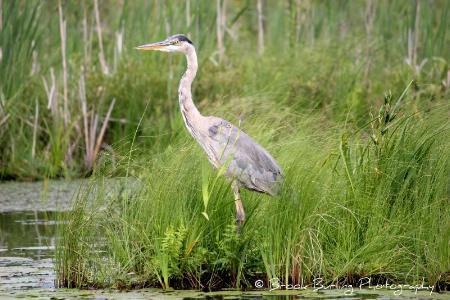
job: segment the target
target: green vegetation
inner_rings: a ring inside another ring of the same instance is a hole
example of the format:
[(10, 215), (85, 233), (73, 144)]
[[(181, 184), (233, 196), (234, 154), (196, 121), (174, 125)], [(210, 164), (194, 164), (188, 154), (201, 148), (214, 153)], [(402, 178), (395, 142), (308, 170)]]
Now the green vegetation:
[[(246, 191), (242, 194), (248, 217), (241, 235), (235, 235), (234, 204), (231, 186), (224, 180), (216, 180), (216, 171), (202, 172), (203, 152), (187, 135), (182, 135), (165, 151), (151, 157), (148, 163), (133, 157), (130, 168), (137, 170), (134, 177), (111, 179), (110, 161), (105, 153), (95, 176), (80, 191), (67, 224), (62, 227), (56, 259), (61, 286), (130, 287), (157, 286), (167, 288), (188, 288), (251, 287), (257, 279), (280, 278), (283, 282), (308, 283), (319, 276), (328, 283), (356, 284), (361, 277), (372, 276), (374, 282), (398, 282), (406, 284), (420, 284), (422, 278), (433, 285), (439, 282), (442, 289), (450, 280), (450, 208), (448, 194), (448, 177), (450, 150), (448, 139), (448, 122), (442, 122), (448, 115), (448, 106), (436, 107), (427, 112), (401, 114), (401, 106), (388, 94), (379, 114), (359, 132), (350, 135), (350, 128), (323, 131), (321, 120), (303, 115), (292, 115), (283, 104), (269, 104), (257, 98), (248, 98), (246, 104), (237, 101), (226, 105), (231, 114), (249, 104), (259, 108), (246, 129), (264, 143), (272, 145), (269, 149), (285, 168), (286, 180), (281, 197), (277, 199)], [(209, 199), (207, 207), (203, 202), (202, 185), (206, 182)], [(283, 130), (258, 130), (266, 126), (263, 116), (269, 116), (271, 127)], [(409, 99), (412, 92), (407, 92), (401, 99)]]
[[(450, 1), (263, 1), (263, 27), (258, 26), (257, 1), (229, 1), (218, 10), (217, 1), (110, 1), (97, 4), (96, 0), (51, 2), (11, 1), (2, 2), (0, 124), (0, 179), (32, 179), (92, 175), (88, 184), (80, 188), (67, 223), (61, 227), (55, 261), (61, 286), (87, 286), (205, 288), (253, 286), (255, 280), (275, 278), (293, 283), (321, 278), (330, 283), (355, 283), (365, 275), (381, 282), (388, 280), (411, 284), (425, 282), (444, 288), (450, 285), (449, 122)], [(201, 113), (223, 117), (234, 123), (243, 115), (242, 128), (271, 152), (285, 171), (286, 179), (280, 199), (243, 191), (247, 219), (241, 235), (235, 235), (233, 196), (229, 184), (207, 165), (201, 149), (188, 135), (179, 112), (176, 89), (186, 64), (182, 54), (145, 53), (134, 51), (133, 46), (159, 41), (174, 33), (189, 33), (197, 49), (200, 69), (193, 88), (194, 99)], [(257, 40), (263, 28), (263, 45)]]
[[(91, 170), (97, 154), (102, 151), (125, 156), (138, 123), (142, 119), (135, 146), (150, 156), (165, 150), (177, 135), (185, 133), (176, 100), (178, 81), (185, 69), (185, 58), (181, 55), (137, 52), (132, 48), (142, 44), (161, 40), (174, 33), (189, 33), (198, 51), (200, 69), (194, 85), (194, 98), (200, 110), (206, 114), (219, 114), (212, 104), (218, 105), (238, 99), (257, 97), (265, 101), (283, 102), (295, 113), (309, 111), (334, 124), (338, 124), (346, 118), (351, 123), (363, 125), (369, 112), (382, 103), (382, 96), (388, 89), (398, 93), (414, 78), (413, 96), (410, 102), (411, 109), (422, 109), (448, 99), (449, 87), (450, 4), (446, 1), (429, 1), (418, 6), (410, 0), (365, 2), (339, 1), (263, 1), (264, 52), (258, 56), (258, 17), (255, 1), (229, 1), (220, 14), (227, 28), (222, 30), (222, 51), (218, 51), (217, 10), (215, 1), (190, 0), (182, 3), (161, 1), (109, 1), (96, 7), (95, 1), (63, 1), (60, 8), (57, 1), (4, 1), (2, 8), (0, 87), (0, 179), (16, 179), (23, 180), (60, 177), (77, 177)], [(254, 112), (258, 107), (247, 105), (229, 120), (235, 122), (240, 114)], [(191, 11), (187, 18), (186, 7)]]

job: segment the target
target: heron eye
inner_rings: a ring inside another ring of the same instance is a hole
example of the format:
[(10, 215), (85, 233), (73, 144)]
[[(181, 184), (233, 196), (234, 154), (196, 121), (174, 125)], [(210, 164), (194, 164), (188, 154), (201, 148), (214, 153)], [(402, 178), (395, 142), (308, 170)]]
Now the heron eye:
[(174, 40), (173, 43), (175, 45), (176, 45), (180, 42), (178, 40)]

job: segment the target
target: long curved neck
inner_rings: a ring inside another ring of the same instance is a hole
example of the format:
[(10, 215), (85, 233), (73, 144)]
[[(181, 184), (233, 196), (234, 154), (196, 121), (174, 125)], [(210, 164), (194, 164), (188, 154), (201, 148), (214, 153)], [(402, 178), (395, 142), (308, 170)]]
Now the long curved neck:
[(187, 60), (187, 69), (185, 73), (181, 78), (178, 93), (179, 91), (179, 102), (182, 113), (186, 123), (187, 128), (189, 125), (188, 121), (192, 124), (191, 120), (194, 121), (193, 119), (197, 119), (201, 116), (199, 112), (195, 106), (192, 99), (191, 86), (196, 74), (198, 68), (197, 57), (194, 46), (189, 45), (184, 52), (186, 56)]

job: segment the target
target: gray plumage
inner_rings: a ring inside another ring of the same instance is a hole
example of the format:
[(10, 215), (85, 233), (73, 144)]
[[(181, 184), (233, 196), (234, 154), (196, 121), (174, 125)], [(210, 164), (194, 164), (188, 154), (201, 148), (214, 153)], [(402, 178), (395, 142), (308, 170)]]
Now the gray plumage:
[(217, 168), (226, 167), (225, 175), (228, 180), (232, 181), (232, 186), (234, 191), (236, 208), (236, 218), (238, 230), (245, 220), (245, 212), (240, 198), (239, 189), (243, 186), (250, 190), (275, 196), (278, 194), (280, 185), (284, 177), (281, 169), (275, 160), (263, 147), (237, 127), (229, 122), (220, 118), (209, 116), (203, 116), (199, 113), (192, 100), (191, 87), (198, 68), (197, 58), (195, 48), (190, 40), (185, 35), (175, 35), (162, 42), (137, 47), (138, 50), (156, 50), (168, 52), (173, 52), (177, 51), (185, 53), (187, 60), (187, 69), (180, 82), (179, 90), (179, 102), (182, 115), (187, 129), (205, 151), (209, 161)]
[(226, 164), (228, 165), (225, 175), (230, 180), (237, 180), (239, 184), (250, 190), (276, 196), (278, 192), (280, 181), (283, 177), (281, 169), (271, 155), (261, 146), (244, 132), (234, 125), (222, 119), (214, 117), (207, 117), (208, 136), (204, 138), (208, 141), (202, 145), (206, 152), (210, 161), (216, 168), (220, 168)]

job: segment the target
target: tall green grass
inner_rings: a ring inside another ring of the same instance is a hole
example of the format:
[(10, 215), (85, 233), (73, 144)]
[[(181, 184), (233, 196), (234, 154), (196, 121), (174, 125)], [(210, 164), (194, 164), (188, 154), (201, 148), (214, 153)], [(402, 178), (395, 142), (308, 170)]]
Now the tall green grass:
[[(203, 111), (212, 103), (220, 103), (239, 97), (279, 94), (269, 98), (276, 102), (281, 100), (298, 114), (307, 109), (317, 108), (331, 122), (345, 118), (362, 126), (368, 111), (382, 103), (381, 95), (387, 90), (401, 90), (410, 79), (415, 79), (413, 106), (420, 110), (448, 97), (450, 83), (448, 78), (450, 7), (448, 1), (341, 1), (265, 1), (263, 7), (264, 53), (258, 56), (258, 17), (255, 2), (228, 2), (225, 11), (224, 55), (220, 63), (218, 54), (216, 2), (196, 0), (183, 2), (147, 1), (118, 1), (100, 2), (97, 11), (93, 1), (60, 1), (36, 3), (32, 1), (6, 1), (2, 6), (0, 88), (0, 179), (28, 179), (77, 176), (93, 170), (94, 144), (113, 155), (125, 156), (129, 148), (127, 137), (133, 136), (142, 111), (149, 106), (137, 136), (154, 137), (141, 140), (141, 148), (147, 148), (152, 155), (162, 151), (175, 139), (182, 124), (177, 116), (176, 87), (185, 67), (184, 56), (134, 52), (133, 47), (148, 42), (157, 41), (176, 33), (189, 34), (199, 52), (200, 68), (194, 89), (195, 98)], [(114, 98), (116, 101), (109, 119), (106, 114)], [(104, 135), (100, 132), (105, 123)], [(187, 17), (187, 3), (190, 13)]]
[[(213, 289), (227, 287), (240, 288), (253, 287), (256, 280), (263, 279), (267, 285), (272, 278), (295, 284), (310, 283), (317, 277), (334, 284), (358, 284), (358, 279), (371, 276), (373, 283), (386, 281), (407, 284), (426, 282), (444, 289), (450, 284), (450, 221), (448, 180), (450, 149), (448, 113), (448, 104), (440, 104), (419, 112), (410, 106), (414, 99), (414, 90), (401, 93), (386, 93), (384, 102), (376, 113), (366, 118), (366, 126), (357, 126), (349, 122), (337, 125), (312, 112), (308, 114), (293, 113), (282, 101), (278, 103), (268, 95), (228, 101), (221, 114), (230, 120), (240, 111), (250, 111), (243, 118), (242, 129), (260, 141), (277, 159), (285, 172), (286, 178), (279, 200), (248, 191), (241, 192), (248, 217), (240, 235), (236, 235), (234, 199), (230, 184), (223, 177), (216, 181), (217, 170), (202, 171), (204, 156), (200, 147), (186, 134), (180, 134), (165, 151), (143, 159), (133, 152), (130, 167), (135, 170), (133, 177), (116, 178), (107, 157), (87, 184), (74, 199), (74, 208), (67, 223), (59, 228), (60, 236), (56, 253), (57, 273), (61, 286), (82, 287), (88, 286), (126, 288), (150, 286), (160, 286), (166, 289), (179, 288)], [(208, 187), (209, 202), (205, 209), (204, 201), (205, 180)], [(128, 164), (125, 158), (120, 164)]]
[[(380, 281), (387, 279), (410, 283), (424, 278), (432, 284), (449, 285), (449, 172), (448, 105), (450, 87), (449, 58), (450, 2), (444, 0), (424, 1), (263, 1), (264, 53), (258, 55), (258, 15), (254, 1), (227, 1), (223, 49), (218, 49), (216, 1), (101, 1), (97, 10), (96, 1), (2, 1), (0, 85), (0, 179), (31, 179), (93, 175), (75, 198), (73, 211), (62, 228), (56, 255), (59, 282), (63, 286), (95, 286), (135, 287), (151, 285), (204, 288), (252, 286), (255, 280), (275, 278), (296, 283), (322, 277), (326, 282), (351, 283), (366, 275)], [(177, 33), (189, 34), (197, 48), (200, 68), (192, 91), (201, 113), (226, 117), (235, 124), (242, 113), (242, 128), (268, 149), (280, 163), (287, 177), (280, 200), (242, 191), (248, 219), (240, 236), (235, 234), (233, 195), (229, 184), (209, 167), (201, 150), (186, 133), (176, 100), (178, 80), (186, 69), (184, 56), (134, 52), (133, 47)], [(414, 79), (406, 94), (400, 93)], [(185, 14), (189, 3), (190, 15)]]

